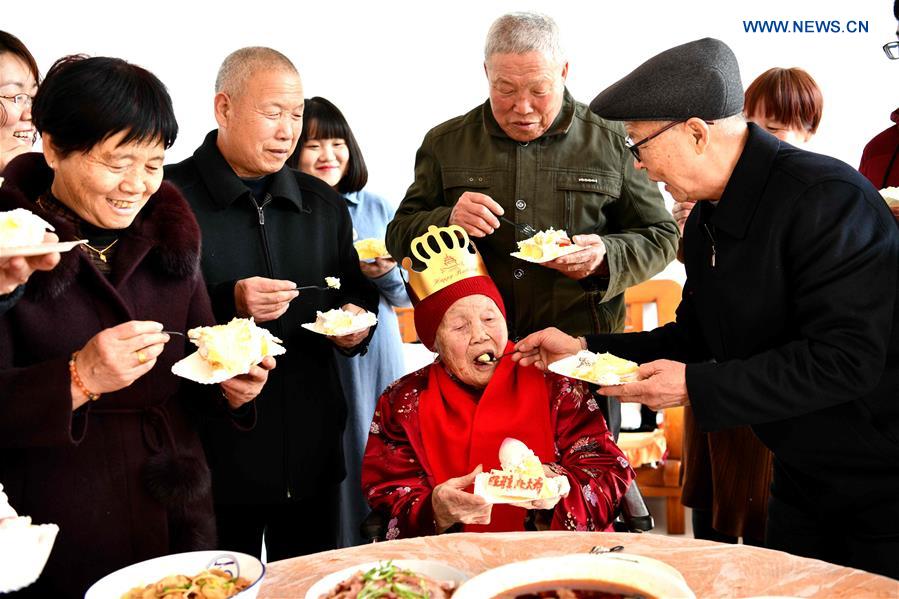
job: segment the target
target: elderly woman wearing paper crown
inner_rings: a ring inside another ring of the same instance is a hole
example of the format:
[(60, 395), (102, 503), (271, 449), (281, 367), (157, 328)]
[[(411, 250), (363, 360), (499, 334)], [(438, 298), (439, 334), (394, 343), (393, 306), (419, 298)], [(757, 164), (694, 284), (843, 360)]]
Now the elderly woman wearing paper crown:
[[(380, 397), (372, 423), (362, 471), (363, 489), (372, 508), (390, 513), (388, 538), (439, 533), (460, 525), (467, 531), (503, 531), (526, 530), (526, 520), (537, 526), (574, 530), (608, 530), (619, 501), (635, 475), (610, 435), (604, 420), (586, 386), (571, 379), (515, 364), (503, 355), (510, 351), (503, 300), (464, 231), (459, 226), (433, 227), (412, 242), (412, 253), (427, 266), (421, 272), (413, 269), (409, 258), (405, 258), (415, 309), (415, 326), (423, 343), (438, 353), (436, 362), (395, 382)], [(471, 492), (477, 473), (500, 468), (499, 450), (505, 438), (519, 439), (536, 454), (547, 478), (566, 477), (571, 491), (510, 506)]]

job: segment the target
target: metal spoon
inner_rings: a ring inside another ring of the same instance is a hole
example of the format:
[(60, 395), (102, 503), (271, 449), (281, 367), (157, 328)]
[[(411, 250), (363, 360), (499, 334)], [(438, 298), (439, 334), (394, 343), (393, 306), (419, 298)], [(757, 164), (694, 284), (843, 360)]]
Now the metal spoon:
[[(489, 353), (485, 352), (477, 357), (476, 360), (481, 363), (494, 363), (498, 362), (502, 358), (517, 353), (513, 350), (512, 352), (508, 352), (497, 356), (495, 355), (491, 358)], [(528, 354), (523, 354), (523, 357), (527, 357), (535, 354), (539, 351), (535, 350)]]

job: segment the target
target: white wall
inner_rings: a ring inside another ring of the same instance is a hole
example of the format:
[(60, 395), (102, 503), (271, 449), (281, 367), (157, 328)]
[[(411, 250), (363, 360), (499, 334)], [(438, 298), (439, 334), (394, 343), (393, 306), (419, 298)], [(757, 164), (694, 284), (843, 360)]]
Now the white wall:
[[(285, 53), (299, 66), (307, 96), (322, 95), (334, 101), (346, 114), (358, 138), (370, 168), (370, 188), (398, 202), (411, 180), (415, 151), (427, 129), (484, 101), (487, 91), (482, 66), (483, 39), (492, 20), (506, 11), (539, 10), (553, 16), (561, 27), (571, 66), (568, 85), (574, 96), (584, 102), (649, 57), (673, 45), (709, 35), (721, 39), (735, 49), (745, 85), (770, 66), (800, 66), (816, 77), (825, 97), (824, 119), (811, 149), (836, 156), (856, 167), (865, 142), (890, 124), (889, 115), (899, 104), (899, 61), (887, 61), (880, 46), (895, 38), (896, 22), (892, 14), (893, 0), (760, 0), (730, 4), (720, 0), (684, 0), (556, 1), (456, 0), (449, 2), (300, 1), (266, 0), (259, 2), (164, 0), (144, 2), (85, 0), (29, 6), (18, 1), (5, 8), (0, 28), (18, 35), (35, 55), (43, 72), (61, 55), (78, 52), (122, 57), (152, 70), (168, 85), (182, 130), (167, 158), (170, 163), (189, 156), (215, 124), (211, 114), (214, 75), (225, 54), (245, 45), (268, 45)], [(743, 19), (867, 20), (869, 33), (744, 33)]]

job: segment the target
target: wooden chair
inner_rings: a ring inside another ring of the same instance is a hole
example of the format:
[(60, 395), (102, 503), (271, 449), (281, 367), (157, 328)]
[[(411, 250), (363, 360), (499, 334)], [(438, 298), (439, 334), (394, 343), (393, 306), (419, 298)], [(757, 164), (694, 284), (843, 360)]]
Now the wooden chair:
[(394, 307), (393, 309), (397, 316), (403, 343), (413, 343), (419, 340), (415, 327), (414, 320), (414, 309), (411, 307)]
[[(684, 445), (684, 407), (664, 409), (662, 425), (666, 441), (668, 454), (665, 463), (655, 468), (648, 466), (635, 467), (639, 487), (645, 497), (666, 497), (667, 532), (671, 534), (685, 534), (685, 511), (681, 501), (684, 473), (683, 449)], [(655, 304), (658, 316), (658, 327), (675, 320), (675, 312), (681, 298), (681, 289), (679, 284), (670, 280), (650, 280), (625, 290), (626, 315), (625, 332), (636, 332), (644, 330), (643, 317), (643, 306), (647, 304)]]

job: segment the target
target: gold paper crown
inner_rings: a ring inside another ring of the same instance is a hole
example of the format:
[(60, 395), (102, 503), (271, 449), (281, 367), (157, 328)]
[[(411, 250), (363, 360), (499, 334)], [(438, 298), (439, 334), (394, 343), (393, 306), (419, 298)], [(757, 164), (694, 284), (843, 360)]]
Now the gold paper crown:
[(412, 261), (408, 256), (403, 259), (402, 264), (409, 276), (409, 285), (419, 301), (454, 283), (467, 278), (479, 276), (488, 276), (488, 272), (480, 255), (464, 229), (457, 225), (442, 227), (431, 225), (426, 233), (413, 239), (410, 245), (411, 252), (419, 262), (425, 264), (422, 270), (414, 270)]

